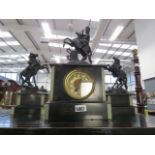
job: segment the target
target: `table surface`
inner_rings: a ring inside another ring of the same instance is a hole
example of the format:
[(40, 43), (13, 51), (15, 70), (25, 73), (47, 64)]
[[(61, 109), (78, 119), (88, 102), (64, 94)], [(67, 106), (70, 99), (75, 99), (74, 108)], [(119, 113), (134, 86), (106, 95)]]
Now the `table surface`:
[(130, 118), (125, 118), (109, 120), (96, 120), (76, 122), (46, 122), (42, 120), (34, 121), (27, 121), (29, 122), (23, 121), (17, 122), (13, 117), (10, 109), (0, 109), (0, 134), (30, 134), (28, 135), (35, 134), (39, 134), (70, 135), (87, 135), (108, 134), (155, 134), (155, 116), (153, 115), (146, 115), (138, 113), (134, 117)]

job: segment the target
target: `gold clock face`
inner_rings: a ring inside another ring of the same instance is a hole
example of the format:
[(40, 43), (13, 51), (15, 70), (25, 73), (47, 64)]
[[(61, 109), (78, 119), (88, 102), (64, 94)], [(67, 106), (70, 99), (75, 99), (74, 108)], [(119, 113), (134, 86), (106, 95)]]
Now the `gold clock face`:
[(72, 71), (67, 74), (64, 79), (64, 87), (67, 94), (71, 97), (75, 99), (84, 99), (88, 97), (93, 93), (95, 85), (95, 82), (93, 78), (90, 74), (85, 71), (81, 69), (76, 69)]

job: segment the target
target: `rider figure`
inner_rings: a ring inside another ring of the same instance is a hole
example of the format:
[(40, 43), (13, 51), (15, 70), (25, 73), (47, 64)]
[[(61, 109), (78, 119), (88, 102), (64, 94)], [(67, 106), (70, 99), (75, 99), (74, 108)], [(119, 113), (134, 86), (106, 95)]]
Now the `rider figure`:
[(90, 38), (90, 27), (88, 26), (84, 29), (86, 30), (82, 30), (82, 32), (78, 33), (80, 32), (76, 32), (77, 35), (80, 42), (79, 45), (80, 43), (79, 47), (82, 48), (85, 46), (89, 46)]
[(88, 45), (89, 47), (90, 37), (90, 28), (87, 26), (85, 29), (85, 33), (83, 37), (83, 40), (82, 41), (84, 45)]
[[(89, 62), (92, 64), (92, 59), (91, 61), (92, 53), (91, 49), (89, 45), (90, 39), (90, 29), (88, 25), (86, 28), (85, 26), (85, 29), (80, 32), (76, 32), (77, 37), (72, 39), (68, 38), (64, 39), (64, 42), (63, 46), (64, 48), (65, 44), (71, 45), (70, 46), (75, 48), (74, 50), (68, 49), (69, 50), (76, 53), (77, 58), (75, 59), (78, 60), (78, 54), (81, 54), (83, 58), (82, 57), (81, 61), (85, 61), (88, 57)], [(69, 57), (68, 59), (70, 59)]]

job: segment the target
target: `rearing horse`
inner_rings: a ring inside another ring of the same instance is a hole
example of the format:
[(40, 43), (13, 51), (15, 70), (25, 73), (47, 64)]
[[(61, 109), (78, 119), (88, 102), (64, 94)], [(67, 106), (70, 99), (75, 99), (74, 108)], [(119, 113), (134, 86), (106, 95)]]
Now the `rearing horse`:
[(114, 87), (118, 88), (122, 88), (124, 86), (126, 90), (128, 89), (127, 84), (127, 78), (126, 73), (122, 70), (121, 69), (116, 80), (112, 88), (116, 88)]
[(87, 59), (87, 57), (89, 61), (92, 65), (91, 55), (92, 57), (92, 52), (90, 46), (88, 45), (81, 46), (81, 43), (79, 38), (72, 39), (68, 38), (65, 38), (64, 41), (63, 46), (64, 48), (65, 44), (67, 44), (71, 46), (71, 47), (75, 47), (75, 50), (72, 51), (79, 53), (83, 56), (83, 60), (82, 58), (83, 61)]
[(39, 63), (37, 64), (32, 67), (29, 66), (23, 70), (20, 74), (20, 78), (22, 81), (22, 86), (27, 86), (31, 88), (33, 88), (33, 86), (31, 82), (30, 83), (31, 78), (33, 78), (34, 86), (37, 87), (36, 82), (36, 81), (35, 77), (39, 70), (44, 69), (46, 68), (48, 71), (48, 66), (46, 64), (42, 65), (40, 65)]
[(113, 86), (112, 85), (112, 89), (115, 88), (123, 88), (123, 85), (127, 91), (128, 88), (127, 85), (127, 77), (125, 71), (121, 69), (121, 67), (117, 70), (118, 69), (114, 68), (110, 65), (104, 65), (103, 67), (109, 71), (112, 72), (112, 75), (117, 78)]

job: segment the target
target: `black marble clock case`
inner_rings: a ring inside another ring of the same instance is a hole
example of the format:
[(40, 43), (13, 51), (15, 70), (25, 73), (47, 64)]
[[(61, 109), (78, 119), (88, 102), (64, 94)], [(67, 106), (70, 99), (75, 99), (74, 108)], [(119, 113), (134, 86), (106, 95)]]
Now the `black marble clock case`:
[(84, 66), (66, 65), (58, 65), (60, 66), (55, 66), (55, 71), (54, 86), (54, 90), (53, 101), (67, 101), (72, 102), (76, 101), (76, 102), (78, 101), (74, 99), (67, 94), (64, 88), (64, 79), (66, 75), (67, 74), (71, 71), (76, 69), (80, 69), (85, 72), (91, 75), (95, 81), (95, 89), (91, 95), (87, 98), (80, 101), (91, 102), (102, 102), (103, 100), (102, 89), (101, 85), (102, 85), (101, 69), (100, 67)]
[[(105, 101), (104, 82), (103, 68), (101, 66), (83, 65), (75, 65), (68, 64), (64, 65), (56, 65), (52, 66), (53, 74), (54, 78), (53, 85), (51, 92), (53, 97), (52, 96), (52, 101), (49, 108), (49, 121), (63, 121), (61, 122), (68, 121), (79, 121), (87, 119), (93, 120), (94, 119), (107, 119), (107, 105)], [(91, 75), (94, 78), (95, 82), (95, 88), (92, 94), (87, 98), (82, 100), (78, 100), (74, 99), (67, 94), (64, 88), (64, 79), (67, 74), (71, 71), (75, 70), (76, 69), (80, 69)], [(77, 106), (78, 105), (82, 105), (86, 106), (87, 111), (83, 112), (75, 112), (75, 106)]]

